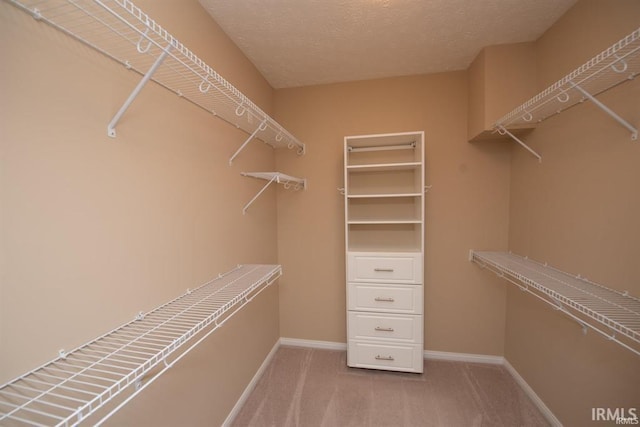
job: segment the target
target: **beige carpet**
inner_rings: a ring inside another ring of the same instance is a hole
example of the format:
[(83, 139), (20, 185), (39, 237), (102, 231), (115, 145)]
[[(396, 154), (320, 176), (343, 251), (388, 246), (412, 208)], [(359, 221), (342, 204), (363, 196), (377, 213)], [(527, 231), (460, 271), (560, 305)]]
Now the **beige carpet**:
[(236, 418), (232, 426), (324, 426), (328, 427), (365, 426), (440, 426), (444, 427), (497, 426), (547, 426), (547, 421), (502, 366), (455, 362), (425, 361), (425, 374), (415, 374), (346, 368), (346, 352), (336, 351), (281, 347)]

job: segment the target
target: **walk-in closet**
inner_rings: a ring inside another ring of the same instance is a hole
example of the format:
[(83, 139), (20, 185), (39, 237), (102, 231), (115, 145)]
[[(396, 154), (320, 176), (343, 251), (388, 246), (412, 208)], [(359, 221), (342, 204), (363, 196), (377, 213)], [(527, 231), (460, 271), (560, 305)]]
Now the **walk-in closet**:
[(640, 417), (640, 137), (640, 2), (636, 0), (275, 1), (247, 0), (0, 0), (0, 426), (508, 426), (594, 426), (638, 424)]

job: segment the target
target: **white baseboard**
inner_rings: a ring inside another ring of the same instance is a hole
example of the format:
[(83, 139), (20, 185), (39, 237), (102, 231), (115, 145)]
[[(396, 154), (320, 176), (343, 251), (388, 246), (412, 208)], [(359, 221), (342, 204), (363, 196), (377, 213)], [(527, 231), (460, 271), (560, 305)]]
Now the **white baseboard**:
[(562, 427), (561, 422), (557, 419), (553, 413), (520, 375), (512, 365), (505, 359), (503, 365), (510, 374), (536, 406), (551, 425), (555, 427)]
[(259, 380), (262, 376), (280, 346), (280, 341), (276, 341), (276, 342), (264, 360), (249, 383), (236, 403), (223, 423), (222, 426), (227, 427), (231, 425), (233, 421), (240, 411)]
[(424, 353), (424, 359), (431, 360), (438, 360), (453, 361), (473, 363), (493, 364), (500, 365), (504, 364), (505, 360), (503, 356), (499, 356), (476, 354), (460, 353), (448, 352), (425, 350)]
[[(563, 427), (560, 422), (534, 391), (507, 360), (501, 356), (461, 353), (447, 352), (426, 350), (424, 353), (424, 359), (431, 360), (442, 360), (475, 363), (480, 363), (498, 365), (502, 365), (510, 374), (536, 406), (551, 425), (555, 427)], [(251, 392), (255, 387), (258, 381), (273, 358), (276, 352), (281, 345), (287, 346), (331, 350), (346, 350), (348, 344), (335, 342), (289, 338), (281, 337), (267, 356), (246, 388), (223, 424), (225, 427), (231, 424), (239, 412)]]
[(333, 350), (346, 350), (347, 348), (346, 343), (342, 343), (325, 341), (310, 340), (290, 338), (280, 337), (280, 343), (281, 345), (297, 347), (311, 348)]

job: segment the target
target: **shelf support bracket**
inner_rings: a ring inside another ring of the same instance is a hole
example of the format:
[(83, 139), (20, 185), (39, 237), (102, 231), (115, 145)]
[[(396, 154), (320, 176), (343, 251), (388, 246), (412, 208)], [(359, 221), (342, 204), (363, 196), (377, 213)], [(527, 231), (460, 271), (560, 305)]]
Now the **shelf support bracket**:
[(607, 114), (631, 132), (631, 140), (638, 140), (638, 129), (631, 125), (631, 124), (621, 117), (607, 106), (577, 84), (571, 82), (572, 87), (576, 89), (584, 95), (588, 99)]
[(163, 51), (137, 85), (108, 125), (107, 131), (109, 137), (116, 138), (116, 131), (115, 129), (116, 125), (146, 84), (151, 78), (157, 69), (162, 63), (169, 53), (171, 48), (170, 43)]
[(266, 185), (243, 207), (243, 215), (246, 214), (247, 209), (248, 209), (255, 200), (269, 187), (272, 183), (277, 181), (279, 176), (275, 175), (272, 179), (268, 181)]
[(246, 140), (231, 157), (229, 161), (229, 165), (231, 166), (233, 161), (246, 146), (251, 140), (255, 138), (258, 133), (258, 132), (263, 131), (266, 129), (267, 125), (266, 123), (267, 119), (265, 118), (260, 124)]
[(510, 132), (503, 126), (498, 124), (497, 129), (497, 130), (500, 135), (507, 135), (537, 158), (539, 162), (542, 162), (542, 158), (539, 154)]

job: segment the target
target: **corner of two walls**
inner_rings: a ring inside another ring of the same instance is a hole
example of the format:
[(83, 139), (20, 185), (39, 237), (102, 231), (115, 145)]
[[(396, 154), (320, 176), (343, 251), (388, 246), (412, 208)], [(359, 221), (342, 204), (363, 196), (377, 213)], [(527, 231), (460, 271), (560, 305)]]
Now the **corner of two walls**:
[[(230, 168), (228, 158), (248, 136), (154, 83), (146, 85), (117, 126), (117, 139), (107, 137), (106, 126), (141, 77), (3, 1), (0, 5), (0, 50), (4, 59), (0, 68), (0, 217), (0, 350), (1, 383), (56, 357), (59, 348), (70, 350), (132, 319), (138, 311), (147, 311), (233, 268), (237, 263), (277, 263), (276, 201), (274, 192), (263, 195), (244, 217), (241, 209), (264, 183), (240, 176), (241, 171), (273, 170), (276, 161), (272, 148), (253, 141)], [(262, 294), (113, 418), (112, 425), (204, 425), (221, 424), (279, 336), (278, 287), (274, 286)], [(137, 5), (268, 112), (273, 108), (273, 90), (195, 0), (186, 2), (139, 1)]]

